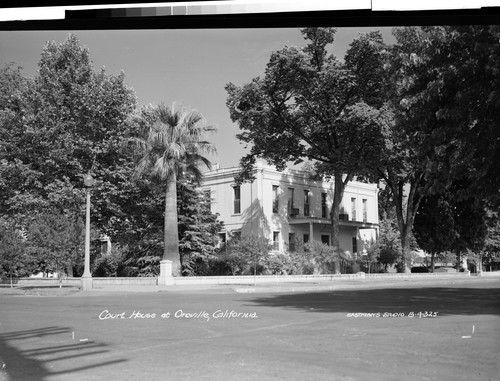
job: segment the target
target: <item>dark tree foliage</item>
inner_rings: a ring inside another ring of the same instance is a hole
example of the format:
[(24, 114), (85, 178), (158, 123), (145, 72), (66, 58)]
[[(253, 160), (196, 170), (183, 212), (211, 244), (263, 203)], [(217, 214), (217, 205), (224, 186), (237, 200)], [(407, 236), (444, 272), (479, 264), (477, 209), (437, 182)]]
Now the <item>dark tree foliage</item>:
[(415, 232), (420, 245), (425, 250), (433, 254), (452, 250), (459, 259), (461, 254), (467, 253), (482, 253), (488, 244), (488, 238), (491, 231), (489, 227), (495, 223), (496, 216), (487, 208), (488, 202), (479, 197), (471, 197), (464, 198), (460, 196), (466, 194), (463, 187), (468, 187), (467, 182), (455, 180), (445, 194), (423, 197), (415, 222)]
[(195, 275), (208, 275), (210, 272), (210, 263), (216, 259), (217, 247), (219, 243), (219, 238), (218, 234), (223, 228), (223, 223), (217, 220), (218, 216), (212, 213), (210, 207), (211, 201), (209, 195), (203, 192), (200, 188), (196, 188), (194, 183), (189, 180), (178, 182), (178, 201), (177, 205), (179, 226), (178, 230), (179, 234), (179, 249), (181, 257), (182, 269), (184, 275), (192, 276)]
[(456, 229), (453, 211), (454, 207), (442, 196), (428, 196), (421, 201), (420, 206), (415, 219), (414, 228), (414, 233), (417, 241), (421, 249), (431, 254), (431, 272), (434, 272), (435, 255), (452, 249), (454, 243), (458, 236)]
[(494, 204), (498, 202), (500, 183), (497, 164), (500, 140), (498, 125), (498, 97), (500, 65), (499, 55), (500, 47), (498, 27), (468, 25), (464, 26), (421, 27), (396, 28), (394, 32), (397, 42), (390, 50), (387, 63), (389, 91), (395, 121), (384, 133), (386, 143), (378, 173), (390, 191), (395, 206), (402, 243), (402, 258), (400, 271), (409, 271), (408, 262), (410, 250), (409, 243), (415, 217), (422, 199), (428, 195), (447, 193), (453, 181), (462, 181), (465, 185), (454, 196), (465, 200), (474, 194)]
[(378, 262), (384, 266), (385, 270), (390, 266), (397, 264), (401, 254), (401, 242), (400, 237), (397, 233), (397, 225), (394, 220), (386, 218), (381, 221), (380, 226), (379, 246), (380, 250)]
[[(214, 259), (219, 241), (218, 233), (222, 230), (222, 222), (217, 220), (217, 216), (210, 211), (210, 202), (190, 175), (180, 178), (177, 184), (177, 205), (179, 249), (183, 275), (207, 275), (210, 271), (210, 261)], [(127, 239), (122, 241), (128, 243), (124, 254), (119, 253), (123, 261), (123, 265), (117, 267), (117, 276), (154, 276), (158, 275), (159, 264), (163, 255), (163, 238), (164, 198), (163, 189), (156, 184), (149, 184), (152, 193), (148, 195), (148, 199), (143, 199), (141, 214), (136, 214), (142, 218), (135, 227), (131, 226)]]
[(35, 259), (27, 252), (26, 235), (25, 231), (17, 228), (14, 222), (0, 218), (0, 276), (5, 275), (9, 277), (12, 285), (12, 278), (26, 276), (31, 274), (37, 270)]
[(500, 27), (484, 25), (462, 25), (454, 26), (411, 28), (397, 30), (396, 36), (403, 49), (397, 51), (406, 62), (408, 81), (404, 90), (402, 106), (405, 110), (405, 121), (409, 130), (419, 135), (433, 152), (435, 158), (432, 162), (432, 176), (427, 176), (427, 181), (431, 181), (432, 190), (438, 191), (449, 184), (453, 179), (458, 179), (465, 185), (457, 196), (463, 198), (473, 195), (478, 196), (498, 205), (500, 194), (500, 171), (497, 164), (500, 158), (500, 112)]
[(40, 213), (29, 218), (27, 225), (27, 239), (26, 241), (27, 251), (35, 257), (40, 271), (58, 273), (61, 277), (63, 274), (73, 276), (73, 268), (77, 262), (83, 261), (84, 247), (84, 239), (85, 229), (83, 221), (78, 216), (59, 214), (49, 212), (45, 213)]

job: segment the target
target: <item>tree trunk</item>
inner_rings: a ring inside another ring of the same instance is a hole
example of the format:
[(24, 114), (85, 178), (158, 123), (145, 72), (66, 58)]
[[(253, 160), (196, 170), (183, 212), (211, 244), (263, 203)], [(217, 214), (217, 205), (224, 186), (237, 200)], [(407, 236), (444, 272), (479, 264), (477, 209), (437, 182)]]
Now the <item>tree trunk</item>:
[(398, 268), (398, 272), (403, 273), (410, 273), (411, 269), (409, 265), (408, 265), (410, 260), (411, 260), (410, 237), (409, 231), (407, 227), (406, 228), (401, 236), (402, 256), (401, 261), (399, 264)]
[(431, 253), (431, 273), (434, 273), (435, 267), (435, 253)]
[(339, 214), (340, 210), (340, 206), (344, 192), (345, 186), (342, 180), (342, 174), (335, 174), (334, 179), (334, 196), (333, 203), (330, 215), (331, 223), (331, 232), (332, 246), (334, 251), (335, 259), (335, 267), (334, 274), (340, 274), (340, 248), (339, 241), (340, 227)]
[(172, 268), (173, 276), (181, 276), (181, 267), (179, 251), (178, 225), (177, 208), (177, 193), (176, 184), (177, 180), (175, 170), (171, 177), (167, 181), (167, 186), (165, 200), (164, 231), (164, 251), (163, 260), (168, 260), (172, 261)]

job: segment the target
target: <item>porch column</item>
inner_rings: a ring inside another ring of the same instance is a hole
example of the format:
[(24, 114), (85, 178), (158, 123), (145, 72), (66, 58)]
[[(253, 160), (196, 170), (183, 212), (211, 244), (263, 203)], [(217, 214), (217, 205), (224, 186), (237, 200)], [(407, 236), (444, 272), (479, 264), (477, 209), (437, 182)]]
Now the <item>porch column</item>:
[(313, 238), (313, 223), (311, 220), (309, 223), (309, 231), (310, 241), (311, 243), (314, 239)]
[(356, 228), (356, 242), (357, 252), (355, 253), (353, 253), (353, 257), (358, 259), (359, 253), (363, 253), (364, 247), (364, 243), (361, 239), (360, 234), (360, 230), (358, 225)]

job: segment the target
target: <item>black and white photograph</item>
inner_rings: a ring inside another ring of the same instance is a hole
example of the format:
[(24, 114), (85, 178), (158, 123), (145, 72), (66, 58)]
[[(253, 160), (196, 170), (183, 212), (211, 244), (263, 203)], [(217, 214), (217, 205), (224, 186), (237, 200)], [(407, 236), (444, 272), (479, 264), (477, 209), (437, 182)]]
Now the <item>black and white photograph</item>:
[(99, 4), (91, 1), (61, 5), (58, 1), (0, 7), (0, 381), (119, 380), (286, 380), (383, 381), (500, 380), (500, 22), (500, 3), (485, 8), (469, 6), (418, 9), (405, 3), (398, 8), (384, 3), (228, 1)]

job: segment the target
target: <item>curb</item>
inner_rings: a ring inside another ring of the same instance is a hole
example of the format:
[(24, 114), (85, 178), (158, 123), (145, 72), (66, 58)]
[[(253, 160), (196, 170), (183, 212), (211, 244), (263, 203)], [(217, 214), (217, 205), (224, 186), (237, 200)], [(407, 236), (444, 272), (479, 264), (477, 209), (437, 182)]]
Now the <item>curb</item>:
[(437, 284), (454, 284), (466, 282), (483, 281), (483, 280), (492, 281), (499, 280), (494, 278), (475, 278), (447, 279), (413, 279), (369, 280), (364, 280), (356, 282), (339, 282), (335, 284), (330, 283), (325, 285), (313, 284), (297, 284), (285, 286), (255, 286), (232, 288), (236, 293), (260, 293), (283, 292), (299, 292), (322, 291), (344, 290), (353, 289), (369, 289), (384, 288), (389, 286), (398, 287), (406, 287), (421, 286)]
[(291, 293), (362, 289), (372, 289), (392, 287), (403, 287), (407, 288), (434, 285), (452, 284), (482, 281), (498, 282), (500, 277), (461, 277), (459, 278), (407, 278), (340, 280), (323, 282), (279, 283), (265, 283), (254, 285), (235, 284), (209, 285), (177, 285), (167, 286), (145, 285), (109, 285), (84, 291), (77, 287), (65, 287), (61, 289), (52, 287), (6, 288), (0, 289), (0, 295), (23, 296), (61, 296), (84, 295), (95, 295), (101, 293), (125, 293), (192, 292), (225, 292), (248, 293)]

